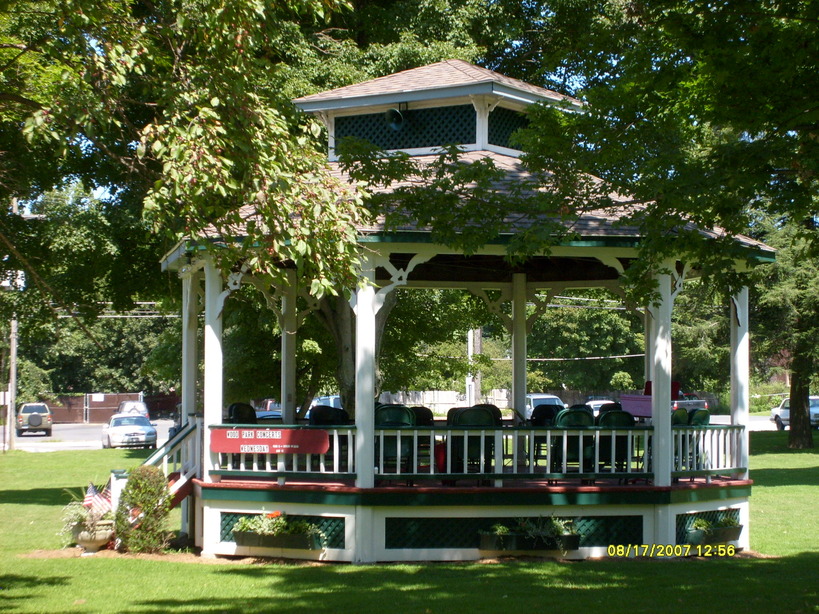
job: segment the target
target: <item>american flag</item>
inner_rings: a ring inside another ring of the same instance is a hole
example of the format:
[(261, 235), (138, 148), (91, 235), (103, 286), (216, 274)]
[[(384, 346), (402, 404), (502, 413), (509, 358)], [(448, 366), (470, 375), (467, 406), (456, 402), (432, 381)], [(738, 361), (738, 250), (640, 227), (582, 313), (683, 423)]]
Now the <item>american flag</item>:
[(94, 512), (101, 515), (111, 510), (111, 503), (110, 480), (101, 492), (95, 487), (93, 483), (89, 483), (83, 502), (83, 506), (90, 508)]

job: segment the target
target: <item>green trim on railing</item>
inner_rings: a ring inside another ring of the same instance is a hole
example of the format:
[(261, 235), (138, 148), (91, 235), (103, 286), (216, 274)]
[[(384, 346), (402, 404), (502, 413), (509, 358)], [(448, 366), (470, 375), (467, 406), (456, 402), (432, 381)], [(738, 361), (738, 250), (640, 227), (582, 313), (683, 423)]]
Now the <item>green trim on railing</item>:
[(624, 488), (614, 490), (564, 491), (558, 492), (534, 489), (460, 489), (456, 488), (435, 490), (403, 489), (399, 491), (374, 489), (363, 491), (330, 491), (312, 488), (302, 490), (291, 486), (286, 489), (274, 488), (228, 488), (201, 484), (203, 500), (218, 501), (272, 503), (281, 502), (349, 506), (363, 505), (373, 507), (418, 507), (429, 506), (458, 507), (473, 506), (480, 507), (550, 505), (665, 505), (677, 503), (726, 500), (751, 496), (751, 486), (747, 484), (680, 489)]

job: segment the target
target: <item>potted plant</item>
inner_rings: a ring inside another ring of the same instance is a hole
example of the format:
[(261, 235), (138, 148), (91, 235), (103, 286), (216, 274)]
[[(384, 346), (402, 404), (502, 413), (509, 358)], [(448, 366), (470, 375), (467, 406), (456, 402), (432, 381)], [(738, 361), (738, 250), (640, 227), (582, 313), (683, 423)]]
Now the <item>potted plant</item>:
[(74, 500), (67, 504), (63, 509), (62, 519), (63, 523), (62, 533), (68, 544), (75, 544), (82, 547), (86, 553), (93, 554), (108, 543), (114, 535), (114, 516), (110, 508), (106, 509), (84, 505), (82, 500)]
[(733, 516), (723, 516), (721, 519), (713, 523), (704, 518), (697, 518), (692, 522), (691, 526), (686, 533), (686, 543), (695, 545), (704, 544), (716, 544), (725, 543), (738, 540), (741, 534), (743, 527)]
[(323, 535), (316, 525), (305, 520), (289, 518), (284, 512), (275, 511), (268, 513), (241, 517), (234, 525), (233, 530), (234, 541), (237, 545), (244, 546), (286, 548), (313, 550), (323, 549)]
[(485, 550), (518, 550), (518, 533), (513, 533), (511, 529), (503, 524), (499, 523), (492, 526), (489, 531), (479, 531), (480, 545), (480, 549)]
[(480, 548), (487, 550), (550, 550), (559, 549), (562, 553), (579, 548), (581, 536), (575, 530), (573, 520), (553, 516), (545, 517), (535, 518), (516, 518), (516, 526), (511, 529), (502, 524), (493, 525), (491, 530), (480, 533)]

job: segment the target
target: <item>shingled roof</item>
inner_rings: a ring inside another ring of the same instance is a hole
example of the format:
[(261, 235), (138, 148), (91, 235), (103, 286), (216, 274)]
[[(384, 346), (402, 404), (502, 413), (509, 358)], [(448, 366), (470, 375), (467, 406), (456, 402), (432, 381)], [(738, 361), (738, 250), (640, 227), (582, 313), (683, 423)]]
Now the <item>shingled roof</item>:
[(483, 94), (492, 94), (529, 103), (540, 101), (567, 102), (574, 105), (581, 105), (578, 100), (551, 90), (539, 87), (457, 59), (449, 59), (422, 67), (411, 69), (360, 83), (334, 89), (295, 99), (294, 104), (306, 111), (315, 111), (364, 106), (382, 103), (406, 102), (434, 97), (441, 98)]

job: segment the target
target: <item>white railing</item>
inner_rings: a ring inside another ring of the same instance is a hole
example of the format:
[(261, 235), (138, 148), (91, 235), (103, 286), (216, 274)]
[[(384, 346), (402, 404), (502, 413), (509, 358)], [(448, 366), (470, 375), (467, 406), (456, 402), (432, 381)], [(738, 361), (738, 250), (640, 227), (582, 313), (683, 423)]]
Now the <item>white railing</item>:
[[(400, 427), (375, 429), (374, 447), (375, 471), (379, 480), (457, 479), (472, 478), (492, 480), (510, 479), (555, 480), (563, 478), (600, 479), (653, 479), (652, 452), (653, 428), (649, 426), (612, 428), (458, 427)], [(329, 437), (329, 450), (324, 454), (211, 453), (211, 474), (229, 477), (266, 477), (284, 479), (291, 478), (325, 480), (356, 478), (355, 442), (356, 430), (354, 426), (322, 427)], [(674, 452), (672, 475), (678, 477), (739, 473), (745, 469), (740, 464), (743, 426), (685, 427), (672, 428)], [(311, 428), (317, 427), (277, 426), (284, 429)], [(235, 425), (210, 427), (233, 429)]]
[(146, 465), (159, 466), (167, 478), (175, 474), (179, 474), (169, 487), (170, 496), (174, 496), (192, 479), (200, 474), (201, 442), (201, 417), (195, 417), (192, 421), (185, 425), (172, 437), (152, 454), (143, 464)]
[[(355, 451), (355, 426), (343, 427), (326, 426), (319, 429), (328, 433), (329, 449), (325, 454), (300, 454), (296, 453), (280, 454), (238, 453), (228, 452), (210, 453), (210, 474), (240, 476), (266, 475), (284, 477), (309, 476), (315, 479), (329, 479), (355, 475), (354, 452)], [(310, 428), (315, 429), (320, 427), (276, 425), (276, 429), (281, 430)], [(210, 427), (214, 429), (234, 429), (236, 425)]]
[(741, 465), (741, 449), (744, 430), (743, 426), (713, 425), (715, 426), (676, 426), (672, 428), (672, 435), (674, 454), (672, 477), (685, 477), (708, 476), (718, 474), (735, 474), (745, 470)]

